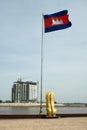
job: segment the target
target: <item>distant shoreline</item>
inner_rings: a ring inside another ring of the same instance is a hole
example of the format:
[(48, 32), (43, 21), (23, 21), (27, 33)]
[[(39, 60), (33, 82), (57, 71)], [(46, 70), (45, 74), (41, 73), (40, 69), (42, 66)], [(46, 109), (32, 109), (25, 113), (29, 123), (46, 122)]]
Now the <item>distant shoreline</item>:
[(38, 103), (0, 103), (0, 107), (37, 107), (41, 105)]
[[(0, 107), (40, 107), (40, 103), (0, 103)], [(65, 106), (62, 104), (55, 104), (55, 106)], [(42, 106), (45, 107), (46, 105), (46, 103), (43, 103)]]
[[(40, 103), (0, 103), (0, 107), (40, 107)], [(74, 105), (70, 104), (72, 105), (60, 104), (55, 104), (56, 107), (87, 107), (87, 106), (86, 106), (83, 104), (72, 104)], [(46, 107), (46, 103), (43, 103), (42, 106), (45, 107)]]

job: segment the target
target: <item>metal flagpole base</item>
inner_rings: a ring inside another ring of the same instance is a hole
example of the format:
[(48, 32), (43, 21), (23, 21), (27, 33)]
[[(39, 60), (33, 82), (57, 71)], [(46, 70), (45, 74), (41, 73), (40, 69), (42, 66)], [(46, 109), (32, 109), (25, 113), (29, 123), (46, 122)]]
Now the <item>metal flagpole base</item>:
[(43, 114), (42, 107), (40, 107), (40, 113), (38, 114), (42, 115)]

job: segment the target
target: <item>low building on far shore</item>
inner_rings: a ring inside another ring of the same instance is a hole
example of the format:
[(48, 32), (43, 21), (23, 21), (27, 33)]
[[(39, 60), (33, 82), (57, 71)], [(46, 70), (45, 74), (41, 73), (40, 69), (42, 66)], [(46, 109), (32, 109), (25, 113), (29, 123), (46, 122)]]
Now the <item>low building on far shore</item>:
[(19, 80), (13, 83), (12, 90), (12, 102), (15, 103), (24, 103), (33, 102), (37, 102), (38, 98), (38, 82), (34, 82), (30, 81), (29, 83), (29, 81), (23, 82), (20, 78)]

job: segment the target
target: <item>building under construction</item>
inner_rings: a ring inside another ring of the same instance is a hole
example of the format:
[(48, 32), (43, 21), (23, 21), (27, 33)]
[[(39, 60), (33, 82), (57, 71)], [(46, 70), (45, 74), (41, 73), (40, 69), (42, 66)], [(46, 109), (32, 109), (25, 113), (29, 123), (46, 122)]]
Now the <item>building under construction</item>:
[(37, 102), (38, 98), (38, 82), (34, 82), (30, 81), (32, 82), (27, 81), (25, 82), (21, 81), (21, 79), (15, 82), (14, 83), (12, 87), (12, 102), (17, 103), (24, 103), (33, 102)]

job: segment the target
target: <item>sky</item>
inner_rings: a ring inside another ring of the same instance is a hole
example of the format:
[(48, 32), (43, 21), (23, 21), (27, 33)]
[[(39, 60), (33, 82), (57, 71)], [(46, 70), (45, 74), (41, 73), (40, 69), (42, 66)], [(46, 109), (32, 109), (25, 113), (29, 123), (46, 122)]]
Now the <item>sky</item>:
[(23, 81), (32, 81), (34, 82), (39, 81), (39, 96), (40, 94), (40, 88), (41, 54), (41, 50), (42, 28), (42, 14), (50, 14), (61, 11), (67, 9), (69, 14), (69, 18), (72, 23), (71, 27), (66, 29), (52, 32), (48, 33), (44, 33), (43, 39), (44, 45), (43, 50), (43, 87), (42, 91), (43, 95), (43, 101), (45, 101), (45, 96), (48, 91), (53, 91), (55, 95), (55, 99), (58, 103), (73, 102), (78, 102), (87, 103), (87, 13), (86, 15), (87, 9), (87, 0), (42, 0), (44, 1), (38, 0), (0, 0), (0, 100), (11, 100), (11, 92), (12, 86), (14, 81), (17, 81), (20, 76)]

